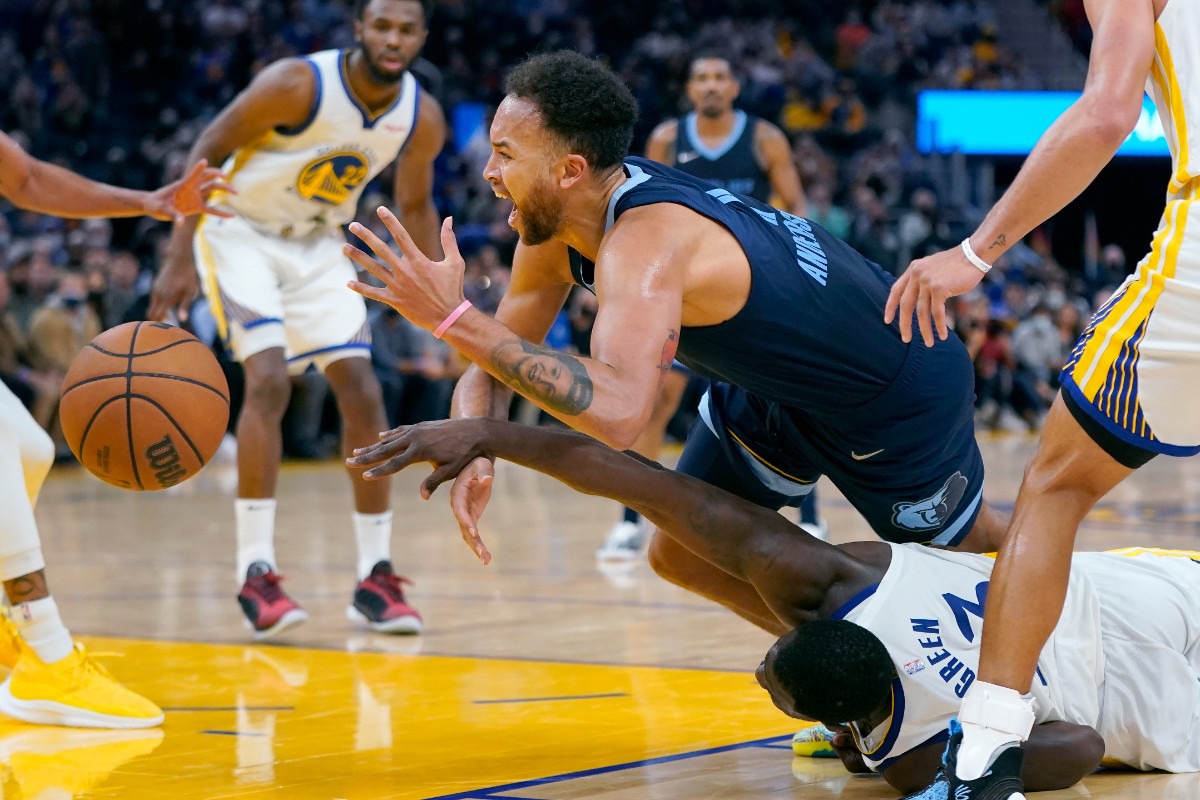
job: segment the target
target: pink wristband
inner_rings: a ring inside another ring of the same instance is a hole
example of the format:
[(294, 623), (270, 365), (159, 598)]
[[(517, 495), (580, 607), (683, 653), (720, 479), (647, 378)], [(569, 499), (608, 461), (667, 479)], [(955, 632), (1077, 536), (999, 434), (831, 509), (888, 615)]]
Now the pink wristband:
[(444, 321), (434, 330), (433, 334), (435, 338), (440, 340), (445, 332), (473, 305), (470, 301), (465, 299), (462, 303), (446, 317)]

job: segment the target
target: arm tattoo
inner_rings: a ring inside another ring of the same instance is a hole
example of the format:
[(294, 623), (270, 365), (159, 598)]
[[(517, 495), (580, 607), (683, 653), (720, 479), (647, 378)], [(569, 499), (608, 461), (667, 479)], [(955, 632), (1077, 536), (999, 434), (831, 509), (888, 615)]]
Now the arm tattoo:
[(672, 328), (668, 333), (666, 340), (664, 344), (658, 370), (664, 374), (671, 369), (678, 347), (679, 333)]
[(1006, 245), (1007, 241), (1006, 234), (1001, 233), (989, 246), (988, 249), (993, 249), (997, 247), (1002, 247)]
[(543, 403), (550, 410), (570, 416), (582, 414), (592, 403), (594, 391), (593, 383), (583, 363), (579, 359), (559, 351), (520, 340), (502, 343), (492, 351), (491, 362), (504, 382), (529, 399)]

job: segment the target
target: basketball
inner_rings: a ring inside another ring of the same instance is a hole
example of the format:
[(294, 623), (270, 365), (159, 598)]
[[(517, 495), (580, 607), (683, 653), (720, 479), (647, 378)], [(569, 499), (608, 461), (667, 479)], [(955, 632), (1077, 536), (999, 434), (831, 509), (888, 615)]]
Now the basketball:
[(60, 419), (65, 438), (75, 456), (93, 475), (114, 486), (137, 491), (155, 491), (176, 485), (195, 475), (216, 452), (226, 430), (229, 416), (229, 388), (218, 362), (208, 347), (182, 328), (163, 323), (141, 321), (123, 324), (101, 333), (72, 361), (61, 391)]

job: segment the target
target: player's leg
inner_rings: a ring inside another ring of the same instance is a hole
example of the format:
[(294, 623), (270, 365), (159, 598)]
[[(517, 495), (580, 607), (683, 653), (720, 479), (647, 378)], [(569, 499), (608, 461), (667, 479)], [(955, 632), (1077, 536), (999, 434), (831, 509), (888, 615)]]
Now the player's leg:
[(281, 589), (274, 548), (275, 496), (282, 451), (281, 423), (291, 391), (286, 356), (286, 339), (280, 270), (287, 253), (279, 253), (280, 241), (256, 230), (246, 220), (205, 218), (196, 231), (194, 252), (201, 283), (222, 337), (244, 370), (244, 399), (234, 432), (237, 438), (238, 494), (235, 504), (237, 556), (238, 601), (257, 639), (267, 638), (307, 619), (307, 614)]
[[(352, 265), (341, 252), (342, 240), (331, 236), (309, 244), (306, 263), (325, 265), (319, 276), (307, 279), (299, 289), (286, 293), (289, 344), (302, 360), (307, 353), (328, 379), (341, 415), (343, 455), (349, 456), (353, 450), (377, 442), (380, 433), (388, 428), (381, 388), (370, 359), (370, 333), (364, 300), (344, 286), (356, 274)], [(357, 547), (357, 581), (346, 616), (379, 632), (403, 634), (420, 633), (423, 624), (419, 613), (407, 602), (402, 586), (407, 581), (394, 571), (391, 554), (393, 526), (390, 479), (362, 481), (361, 470), (347, 468), (356, 504), (352, 521)]]
[(4, 521), (0, 528), (0, 574), (11, 609), (0, 622), (0, 663), (14, 671), (0, 687), (0, 711), (24, 721), (42, 724), (65, 724), (95, 727), (150, 727), (161, 723), (163, 713), (154, 704), (119, 685), (106, 673), (96, 670), (81, 648), (77, 647), (62, 621), (56, 604), (47, 587), (40, 541), (33, 510), (40, 488), (54, 460), (53, 442), (8, 389), (0, 383), (0, 508), (4, 508)]
[[(688, 384), (690, 373), (683, 369), (672, 368), (665, 375), (649, 421), (631, 449), (635, 452), (651, 460), (657, 461), (663, 446), (668, 424), (679, 407)], [(608, 534), (596, 556), (602, 560), (631, 561), (638, 557), (647, 538), (643, 519), (638, 512), (628, 507), (623, 507), (622, 518)]]

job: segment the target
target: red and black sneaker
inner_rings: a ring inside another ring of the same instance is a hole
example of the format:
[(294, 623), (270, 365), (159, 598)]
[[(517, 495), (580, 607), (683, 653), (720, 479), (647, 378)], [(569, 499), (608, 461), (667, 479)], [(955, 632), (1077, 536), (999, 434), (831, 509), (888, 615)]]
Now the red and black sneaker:
[(424, 626), (420, 614), (406, 601), (402, 586), (411, 582), (401, 576), (396, 575), (390, 561), (383, 560), (375, 564), (369, 576), (357, 584), (351, 605), (347, 609), (347, 618), (353, 621), (362, 621), (371, 629), (378, 632), (398, 634), (420, 634)]
[(253, 629), (257, 640), (268, 639), (308, 619), (308, 614), (281, 589), (280, 584), (282, 578), (265, 560), (252, 563), (247, 571), (247, 577), (237, 597), (249, 627)]

